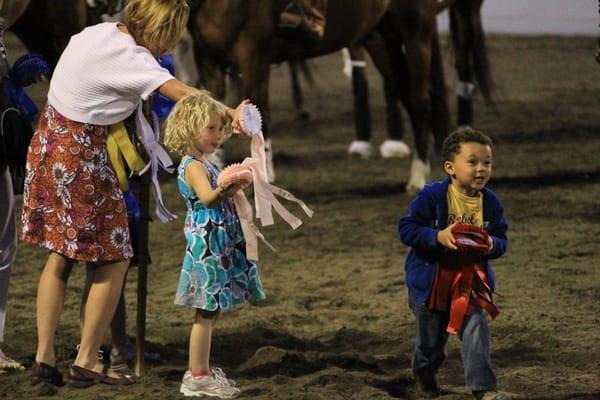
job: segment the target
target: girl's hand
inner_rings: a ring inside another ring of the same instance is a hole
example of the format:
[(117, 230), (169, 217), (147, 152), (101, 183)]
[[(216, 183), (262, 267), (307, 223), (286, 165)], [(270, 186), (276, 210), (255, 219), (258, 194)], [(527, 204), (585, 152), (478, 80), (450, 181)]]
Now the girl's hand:
[(244, 186), (241, 184), (235, 184), (226, 187), (224, 186), (220, 186), (221, 190), (220, 195), (224, 198), (230, 198), (234, 196), (238, 191), (242, 189), (243, 191)]
[(443, 230), (438, 231), (437, 237), (437, 241), (443, 246), (452, 250), (457, 250), (457, 246), (455, 244), (455, 239), (452, 231), (453, 227), (459, 222), (455, 222), (448, 226)]
[(232, 119), (232, 123), (233, 133), (238, 135), (243, 134), (243, 136), (247, 136), (243, 130), (242, 117), (242, 111), (245, 105), (250, 104), (250, 99), (245, 99), (234, 109), (230, 109)]

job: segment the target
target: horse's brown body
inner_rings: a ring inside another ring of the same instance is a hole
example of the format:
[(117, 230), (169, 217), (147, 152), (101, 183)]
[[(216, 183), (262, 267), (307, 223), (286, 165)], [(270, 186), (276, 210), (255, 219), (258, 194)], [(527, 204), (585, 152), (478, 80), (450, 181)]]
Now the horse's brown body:
[[(236, 65), (242, 76), (242, 90), (244, 95), (252, 99), (266, 112), (268, 101), (268, 70), (271, 63), (289, 60), (309, 58), (331, 53), (359, 40), (367, 34), (381, 19), (391, 0), (335, 0), (328, 2), (327, 19), (328, 27), (322, 40), (315, 46), (290, 45), (279, 38), (276, 33), (279, 15), (285, 7), (287, 0), (207, 0), (202, 2), (201, 7), (193, 11), (190, 17), (190, 29), (195, 45), (196, 58), (201, 80), (217, 95), (223, 95), (223, 73), (226, 66)], [(338, 26), (348, 29), (331, 29)], [(348, 17), (350, 21), (341, 21)], [(263, 80), (263, 84), (254, 84)]]
[(56, 65), (61, 53), (72, 35), (82, 30), (86, 25), (86, 0), (62, 0), (58, 1), (52, 0), (5, 0), (3, 13), (7, 18), (7, 27), (14, 32), (30, 51), (41, 53), (52, 68)]
[[(394, 88), (408, 82), (408, 107), (414, 132), (417, 154), (424, 171), (428, 168), (429, 130), (431, 112), (430, 93), (431, 50), (438, 4), (436, 0), (329, 0), (325, 36), (317, 43), (291, 43), (283, 41), (277, 34), (279, 15), (289, 1), (285, 0), (208, 0), (200, 2), (192, 12), (189, 27), (194, 40), (196, 57), (200, 78), (216, 96), (224, 96), (224, 70), (230, 64), (236, 65), (242, 76), (242, 94), (257, 104), (262, 111), (266, 121), (264, 134), (268, 136), (269, 106), (269, 71), (270, 63), (314, 57), (336, 51), (360, 41), (365, 44), (385, 80)], [(369, 32), (378, 31), (386, 44), (384, 48), (369, 44)], [(407, 61), (404, 72), (408, 78), (403, 81), (398, 78), (401, 64), (394, 55), (404, 52)], [(424, 176), (415, 180), (408, 183), (415, 188), (423, 186), (425, 182)], [(400, 27), (407, 14), (413, 14), (414, 18), (407, 18), (413, 23)], [(379, 51), (385, 51), (389, 56), (378, 58)]]
[(40, 53), (46, 59), (52, 71), (72, 35), (78, 33), (88, 25), (101, 22), (100, 12), (115, 13), (122, 4), (121, 0), (98, 0), (94, 1), (95, 8), (90, 8), (90, 0), (4, 0), (4, 4), (0, 13), (5, 19), (5, 28), (14, 32), (30, 51)]

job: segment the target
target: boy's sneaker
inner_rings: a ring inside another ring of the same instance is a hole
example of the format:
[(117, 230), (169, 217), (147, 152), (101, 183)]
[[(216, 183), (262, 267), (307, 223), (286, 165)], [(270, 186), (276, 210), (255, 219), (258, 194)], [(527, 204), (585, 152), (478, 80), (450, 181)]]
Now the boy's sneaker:
[(509, 400), (509, 397), (505, 394), (501, 392), (495, 391), (497, 390), (492, 390), (488, 391), (473, 391), (473, 395), (476, 400)]
[(436, 375), (431, 373), (422, 373), (414, 375), (418, 390), (421, 395), (426, 398), (435, 398), (441, 396), (441, 389), (438, 383)]
[(222, 370), (214, 368), (211, 370), (211, 374), (194, 378), (190, 371), (186, 371), (182, 380), (180, 391), (184, 396), (189, 397), (193, 396), (200, 397), (204, 395), (225, 399), (234, 398), (240, 394), (240, 390), (236, 387), (231, 385)]

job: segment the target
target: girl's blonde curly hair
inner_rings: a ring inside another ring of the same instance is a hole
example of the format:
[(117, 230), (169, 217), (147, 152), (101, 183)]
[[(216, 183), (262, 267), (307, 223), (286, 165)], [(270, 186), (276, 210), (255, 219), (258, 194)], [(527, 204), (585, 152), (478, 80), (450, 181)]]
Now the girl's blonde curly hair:
[(129, 0), (124, 11), (124, 22), (129, 32), (133, 37), (137, 44), (146, 47), (153, 45), (164, 49), (171, 50), (175, 47), (186, 27), (190, 9), (186, 0)]
[(231, 124), (231, 118), (228, 112), (228, 107), (210, 96), (208, 92), (199, 90), (185, 96), (178, 101), (170, 113), (166, 121), (166, 125), (164, 141), (165, 146), (170, 150), (179, 154), (183, 154), (194, 139), (194, 135), (199, 131), (209, 125), (211, 116), (217, 115), (223, 122), (225, 133), (224, 141), (230, 136), (232, 131)]

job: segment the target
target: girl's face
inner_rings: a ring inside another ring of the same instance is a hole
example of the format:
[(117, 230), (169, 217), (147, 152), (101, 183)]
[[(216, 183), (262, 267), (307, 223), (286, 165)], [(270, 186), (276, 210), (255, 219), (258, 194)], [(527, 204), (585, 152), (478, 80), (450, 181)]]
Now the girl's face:
[(452, 177), (452, 183), (460, 192), (470, 196), (474, 196), (485, 187), (491, 176), (492, 168), (492, 152), (490, 146), (474, 142), (461, 143), (459, 153), (455, 156), (453, 161), (446, 161), (444, 164), (445, 171)]
[(212, 114), (209, 119), (209, 123), (206, 127), (202, 128), (193, 135), (193, 141), (192, 146), (194, 150), (203, 154), (209, 154), (214, 152), (219, 146), (224, 138), (225, 128), (222, 118), (216, 114)]

